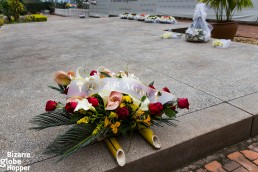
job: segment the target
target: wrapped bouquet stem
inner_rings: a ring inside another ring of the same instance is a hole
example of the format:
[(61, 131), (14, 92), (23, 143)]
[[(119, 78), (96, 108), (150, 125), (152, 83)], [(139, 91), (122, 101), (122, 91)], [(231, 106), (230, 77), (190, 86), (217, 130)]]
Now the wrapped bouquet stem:
[(138, 125), (138, 131), (144, 139), (157, 149), (160, 149), (161, 147), (160, 141), (159, 140), (157, 136), (155, 135), (154, 135), (153, 131), (149, 128), (143, 127), (145, 126), (140, 125), (139, 127)]
[(109, 139), (105, 139), (105, 142), (111, 153), (117, 161), (117, 162), (120, 166), (124, 166), (125, 164), (125, 154), (123, 150), (116, 139), (114, 138), (107, 138)]

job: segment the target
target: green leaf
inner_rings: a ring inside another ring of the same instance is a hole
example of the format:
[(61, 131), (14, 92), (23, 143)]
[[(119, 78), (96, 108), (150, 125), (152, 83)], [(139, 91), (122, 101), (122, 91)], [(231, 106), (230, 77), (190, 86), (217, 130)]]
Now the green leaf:
[[(84, 139), (79, 142), (78, 141), (80, 140), (77, 140), (77, 144), (76, 144), (72, 147), (68, 149), (67, 150), (67, 151), (63, 153), (59, 160), (60, 161), (66, 158), (77, 151), (81, 148), (88, 145), (94, 141), (98, 138), (105, 133), (106, 128), (105, 128), (97, 133), (96, 135), (92, 135), (93, 130), (95, 129), (94, 124), (91, 125), (87, 124), (83, 126), (82, 129), (86, 131), (80, 132), (80, 133), (84, 135)], [(79, 133), (75, 133), (74, 137), (78, 137)], [(67, 135), (69, 139), (70, 136), (71, 135)], [(87, 126), (88, 128), (89, 129), (85, 130)], [(71, 143), (76, 143), (72, 141), (74, 140), (70, 140), (73, 142)], [(81, 138), (83, 138), (82, 136)]]
[(47, 86), (50, 88), (56, 90), (60, 92), (62, 91), (60, 88), (52, 86)]
[(111, 76), (103, 72), (99, 72), (106, 77), (111, 77)]
[(51, 112), (47, 112), (36, 116), (30, 121), (32, 124), (36, 124), (38, 126), (34, 127), (33, 127), (29, 129), (41, 130), (46, 128), (59, 126), (64, 125), (69, 125), (74, 124), (74, 123), (70, 121), (70, 117), (68, 113), (67, 115), (63, 110), (59, 109), (56, 110)]
[(72, 115), (70, 120), (71, 122), (76, 124), (78, 120), (79, 120), (85, 116), (86, 115), (84, 115), (77, 113), (78, 114), (74, 114)]
[(143, 96), (141, 99), (141, 102), (144, 102), (146, 100), (147, 96)]
[(171, 118), (175, 117), (176, 114), (175, 111), (171, 110), (173, 109), (168, 108), (164, 110), (165, 113), (167, 117)]
[(150, 86), (154, 85), (154, 81), (153, 81), (148, 85)]
[[(94, 124), (83, 124), (77, 125), (77, 124), (73, 126), (64, 134), (58, 136), (47, 148), (45, 152), (47, 154), (49, 154), (62, 155), (61, 159), (63, 159), (71, 154), (80, 148), (81, 148), (81, 143), (83, 142), (84, 144), (86, 140), (87, 141), (91, 141), (86, 143), (85, 146), (91, 142), (92, 141), (94, 140), (90, 139), (90, 140), (88, 139), (91, 138), (93, 130), (95, 129), (96, 125)], [(68, 150), (71, 153), (68, 155)]]

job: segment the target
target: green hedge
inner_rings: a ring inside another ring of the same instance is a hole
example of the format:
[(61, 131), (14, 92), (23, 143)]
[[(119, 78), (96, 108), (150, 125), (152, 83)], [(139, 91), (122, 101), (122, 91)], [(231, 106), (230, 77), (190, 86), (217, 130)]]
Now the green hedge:
[(32, 21), (37, 22), (47, 21), (47, 16), (39, 14), (35, 14), (31, 15), (32, 17)]
[(2, 15), (0, 15), (0, 27), (4, 25), (4, 19)]

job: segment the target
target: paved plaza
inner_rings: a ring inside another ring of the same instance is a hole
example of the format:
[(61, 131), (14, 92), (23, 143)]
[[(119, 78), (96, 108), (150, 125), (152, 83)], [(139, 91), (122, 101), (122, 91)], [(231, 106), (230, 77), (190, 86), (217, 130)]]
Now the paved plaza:
[[(205, 43), (187, 43), (184, 38), (163, 40), (160, 37), (165, 29), (186, 27), (190, 24), (181, 22), (175, 25), (155, 24), (148, 24), (136, 21), (123, 20), (116, 18), (95, 18), (83, 19), (63, 18), (59, 19), (50, 17), (50, 21), (39, 23), (9, 24), (0, 29), (0, 110), (0, 159), (6, 157), (7, 151), (22, 152), (29, 152), (32, 157), (24, 160), (23, 165), (31, 165), (31, 171), (68, 171), (136, 171), (140, 169), (144, 171), (150, 170), (155, 171), (171, 171), (210, 153), (258, 134), (258, 76), (258, 46), (233, 42), (229, 49), (216, 49), (211, 46), (211, 42)], [(122, 168), (118, 166), (106, 147), (104, 142), (97, 143), (84, 148), (79, 152), (56, 165), (57, 157), (42, 154), (44, 150), (57, 135), (64, 132), (66, 128), (47, 129), (39, 132), (28, 129), (33, 126), (28, 122), (36, 115), (44, 111), (46, 102), (50, 100), (63, 101), (64, 97), (46, 86), (55, 84), (52, 77), (57, 70), (75, 70), (81, 66), (90, 71), (100, 66), (104, 66), (114, 71), (124, 70), (128, 66), (129, 70), (134, 73), (146, 83), (155, 82), (154, 86), (161, 89), (165, 85), (178, 97), (188, 97), (190, 104), (190, 111), (185, 110), (179, 113), (177, 127), (152, 128), (162, 143), (161, 150), (154, 150), (136, 133), (130, 138), (118, 138), (126, 153), (126, 165)]]

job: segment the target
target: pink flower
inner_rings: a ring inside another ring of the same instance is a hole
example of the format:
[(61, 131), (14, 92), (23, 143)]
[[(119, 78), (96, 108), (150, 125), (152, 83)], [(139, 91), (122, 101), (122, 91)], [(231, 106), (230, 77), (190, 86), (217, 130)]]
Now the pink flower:
[(117, 108), (121, 102), (122, 98), (122, 93), (114, 91), (112, 91), (108, 99), (106, 108), (104, 109), (109, 110), (113, 110)]
[(67, 73), (63, 71), (57, 71), (54, 76), (54, 78), (55, 82), (56, 82), (61, 85), (66, 85), (66, 86), (70, 84), (71, 80), (70, 78), (71, 76), (75, 76), (75, 73), (72, 71), (67, 72)]

